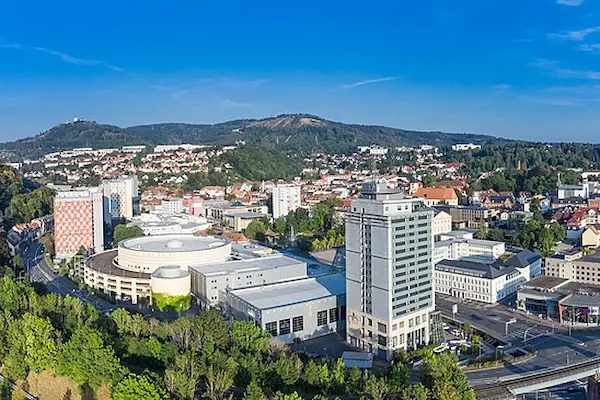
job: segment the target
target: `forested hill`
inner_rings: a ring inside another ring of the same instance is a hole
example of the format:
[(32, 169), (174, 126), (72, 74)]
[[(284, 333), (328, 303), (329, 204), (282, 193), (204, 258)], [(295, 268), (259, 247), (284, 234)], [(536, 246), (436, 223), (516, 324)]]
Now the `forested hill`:
[(238, 140), (244, 140), (250, 143), (260, 144), (280, 150), (311, 153), (322, 151), (332, 153), (348, 153), (356, 151), (357, 146), (375, 144), (386, 146), (412, 146), (426, 144), (437, 146), (444, 146), (456, 143), (501, 144), (508, 140), (483, 135), (436, 132), (419, 132), (381, 126), (355, 125), (329, 121), (318, 117), (302, 114), (293, 114), (258, 120), (239, 120), (210, 125), (200, 125), (176, 123), (155, 124), (125, 128), (85, 121), (58, 125), (39, 135), (11, 142), (0, 144), (0, 149), (8, 150), (22, 157), (31, 157), (55, 151), (80, 147), (107, 148), (141, 144), (151, 145), (162, 144), (199, 143), (220, 145), (233, 143)]

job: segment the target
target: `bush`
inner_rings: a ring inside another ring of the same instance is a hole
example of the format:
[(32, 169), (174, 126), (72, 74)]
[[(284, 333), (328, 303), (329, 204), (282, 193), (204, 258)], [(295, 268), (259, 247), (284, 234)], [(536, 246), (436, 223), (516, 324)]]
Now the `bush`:
[(156, 293), (152, 293), (152, 303), (155, 307), (161, 311), (183, 311), (189, 309), (191, 306), (191, 295), (171, 296), (164, 294)]

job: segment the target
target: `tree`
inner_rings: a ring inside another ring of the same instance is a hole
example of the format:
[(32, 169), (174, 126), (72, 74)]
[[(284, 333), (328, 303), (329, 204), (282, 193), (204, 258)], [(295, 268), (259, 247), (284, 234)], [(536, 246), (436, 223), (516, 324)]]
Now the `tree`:
[(449, 382), (441, 380), (443, 381), (437, 381), (434, 386), (432, 392), (432, 398), (435, 400), (461, 400), (458, 392)]
[(140, 314), (136, 314), (132, 317), (131, 322), (131, 328), (130, 330), (134, 337), (139, 338), (144, 335), (145, 335), (148, 329), (148, 325), (146, 321), (142, 315)]
[(486, 221), (482, 219), (479, 223), (479, 227), (476, 233), (475, 232), (475, 236), (477, 239), (481, 239), (483, 240), (487, 239), (488, 235), (488, 226)]
[(419, 383), (420, 384), (409, 386), (402, 390), (402, 398), (405, 400), (427, 400), (429, 396), (429, 391), (426, 387)]
[(26, 294), (27, 292), (24, 284), (15, 281), (8, 276), (4, 276), (0, 282), (0, 308), (6, 313), (17, 316), (23, 313), (27, 308), (27, 304), (28, 302)]
[(132, 318), (130, 313), (126, 309), (122, 308), (118, 308), (110, 314), (110, 318), (115, 322), (117, 329), (118, 335), (126, 335), (131, 332)]
[(256, 381), (257, 380), (252, 380), (248, 386), (247, 385), (245, 393), (243, 399), (244, 400), (267, 400), (267, 398), (263, 391), (261, 387)]
[(114, 228), (113, 239), (114, 245), (117, 246), (121, 241), (126, 239), (144, 236), (143, 230), (138, 226), (128, 226), (125, 224), (119, 224)]
[(58, 353), (57, 374), (68, 376), (78, 384), (82, 385), (86, 384), (93, 388), (99, 387), (102, 382), (109, 382), (118, 377), (122, 372), (119, 362), (114, 353), (114, 350), (105, 344), (101, 336), (95, 329), (88, 327), (81, 327), (74, 332), (70, 340), (63, 345)]
[(30, 371), (36, 372), (40, 372), (54, 367), (56, 363), (57, 351), (57, 342), (55, 329), (51, 324), (49, 320), (40, 318), (28, 313), (22, 317), (22, 328), (25, 335), (25, 340), (23, 344), (24, 348), (24, 361)]
[(11, 255), (11, 251), (8, 245), (8, 243), (5, 235), (1, 234), (0, 235), (0, 265), (9, 265), (12, 256)]
[(229, 343), (229, 326), (220, 312), (214, 309), (208, 309), (201, 314), (198, 323), (202, 332), (200, 340), (200, 343), (203, 348), (208, 343), (213, 344), (219, 348), (225, 348)]
[(545, 227), (541, 229), (540, 234), (538, 241), (537, 247), (541, 253), (545, 256), (549, 256), (554, 254), (554, 248), (555, 238), (552, 232), (549, 228)]
[(280, 392), (276, 392), (273, 398), (273, 400), (302, 400), (304, 399), (300, 396), (299, 396), (297, 392), (295, 392), (288, 394), (283, 394)]
[(179, 398), (187, 400), (192, 400), (196, 398), (196, 393), (199, 381), (202, 373), (202, 369), (194, 352), (187, 351), (176, 356), (175, 361), (170, 367), (166, 369), (164, 378), (166, 386), (169, 392)]
[(0, 400), (11, 400), (12, 398), (12, 390), (9, 382), (8, 379), (3, 379), (0, 383)]
[(235, 321), (231, 329), (231, 337), (233, 344), (239, 347), (243, 352), (252, 353), (260, 353), (264, 351), (270, 338), (270, 336), (259, 327), (258, 327), (253, 323), (249, 321)]
[(215, 400), (222, 400), (227, 392), (233, 385), (237, 367), (235, 360), (224, 353), (218, 351), (210, 356), (210, 363), (206, 370), (206, 391), (204, 394), (208, 399)]
[(362, 372), (358, 367), (353, 367), (347, 372), (346, 383), (347, 392), (351, 394), (358, 394), (362, 393), (363, 389), (362, 384), (363, 384), (362, 377)]
[(296, 354), (289, 357), (282, 357), (277, 360), (273, 365), (273, 369), (277, 378), (278, 383), (281, 388), (292, 387), (299, 379), (301, 374), (303, 363)]
[(410, 376), (411, 372), (409, 367), (403, 364), (396, 363), (391, 367), (390, 380), (390, 387), (393, 392), (399, 392), (410, 383)]
[(112, 399), (117, 400), (168, 400), (169, 397), (166, 391), (153, 379), (147, 375), (143, 375), (129, 374), (116, 385), (112, 393)]
[(22, 256), (19, 254), (17, 254), (14, 258), (14, 263), (15, 267), (19, 269), (23, 269), (24, 265), (24, 262)]
[(365, 382), (364, 391), (365, 394), (369, 395), (372, 400), (382, 400), (386, 397), (389, 392), (389, 387), (388, 383), (385, 378), (378, 378), (370, 373)]
[(471, 335), (473, 331), (473, 330), (470, 323), (469, 322), (465, 322), (463, 329), (464, 331), (467, 335)]
[(244, 229), (244, 234), (247, 238), (252, 239), (262, 240), (267, 229), (263, 222), (259, 220), (252, 220), (249, 224), (245, 230)]
[(486, 240), (490, 240), (494, 241), (503, 242), (504, 240), (504, 234), (502, 230), (503, 229), (495, 228), (488, 231)]

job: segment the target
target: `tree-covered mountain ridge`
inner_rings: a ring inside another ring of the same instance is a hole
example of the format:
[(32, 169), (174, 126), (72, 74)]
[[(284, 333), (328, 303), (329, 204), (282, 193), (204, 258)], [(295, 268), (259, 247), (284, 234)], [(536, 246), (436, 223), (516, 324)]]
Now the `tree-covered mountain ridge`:
[(114, 125), (102, 124), (91, 121), (83, 121), (61, 124), (37, 135), (11, 142), (0, 144), (0, 148), (24, 157), (31, 157), (55, 151), (80, 147), (109, 148), (131, 145), (179, 144), (183, 143), (225, 145), (234, 143), (240, 140), (281, 150), (308, 153), (320, 152), (337, 153), (348, 153), (355, 152), (358, 146), (376, 144), (384, 146), (416, 146), (427, 144), (441, 147), (459, 143), (472, 143), (484, 145), (505, 143), (511, 140), (486, 135), (438, 132), (424, 132), (381, 126), (352, 124), (330, 121), (317, 116), (305, 114), (285, 114), (274, 117), (261, 119), (244, 119), (212, 124), (163, 123), (122, 128)]

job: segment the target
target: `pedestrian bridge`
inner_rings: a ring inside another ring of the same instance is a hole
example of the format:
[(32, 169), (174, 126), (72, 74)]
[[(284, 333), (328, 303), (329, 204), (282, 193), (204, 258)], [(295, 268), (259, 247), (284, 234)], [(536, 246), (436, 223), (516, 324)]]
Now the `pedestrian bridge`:
[(584, 379), (593, 375), (600, 370), (600, 357), (596, 357), (583, 362), (564, 366), (521, 374), (502, 377), (492, 380), (488, 379), (482, 380), (474, 380), (471, 382), (478, 400), (511, 400), (522, 394), (529, 393), (570, 382), (579, 379)]

